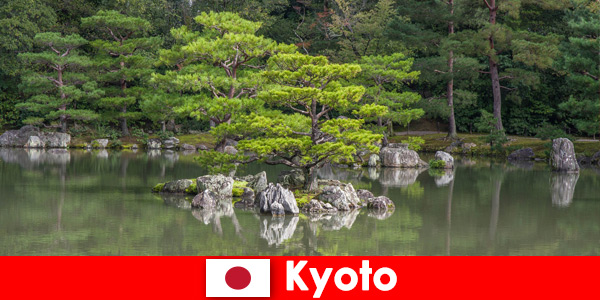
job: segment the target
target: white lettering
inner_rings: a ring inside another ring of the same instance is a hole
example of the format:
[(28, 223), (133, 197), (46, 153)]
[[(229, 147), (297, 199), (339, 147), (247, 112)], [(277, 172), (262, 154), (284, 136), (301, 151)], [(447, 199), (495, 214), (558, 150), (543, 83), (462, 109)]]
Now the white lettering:
[[(375, 272), (373, 279), (374, 284), (379, 290), (384, 291), (388, 291), (394, 288), (397, 282), (397, 277), (395, 273), (392, 269), (384, 267), (379, 269)], [(386, 285), (381, 282), (381, 278), (384, 274), (389, 276), (390, 280)]]
[(313, 278), (313, 280), (316, 286), (316, 290), (313, 296), (313, 298), (320, 298), (320, 297), (331, 274), (333, 269), (331, 268), (326, 268), (324, 273), (322, 277), (320, 277), (316, 268), (310, 268), (310, 271)]
[[(334, 281), (339, 290), (345, 291), (349, 291), (353, 289), (357, 285), (358, 281), (358, 277), (356, 273), (353, 269), (346, 267), (339, 269), (336, 273), (334, 277)], [(349, 275), (351, 279), (349, 283), (348, 284), (344, 284), (341, 279), (343, 275)]]
[(299, 274), (304, 267), (307, 263), (307, 261), (300, 261), (295, 267), (293, 261), (287, 261), (286, 280), (286, 288), (289, 292), (294, 290), (294, 283), (296, 283), (300, 289), (307, 292), (308, 288), (302, 279)]
[(372, 274), (372, 270), (369, 266), (369, 261), (367, 260), (363, 260), (362, 262), (362, 266), (359, 270), (359, 271), (362, 276), (362, 290), (364, 291), (368, 291), (369, 289), (369, 275)]

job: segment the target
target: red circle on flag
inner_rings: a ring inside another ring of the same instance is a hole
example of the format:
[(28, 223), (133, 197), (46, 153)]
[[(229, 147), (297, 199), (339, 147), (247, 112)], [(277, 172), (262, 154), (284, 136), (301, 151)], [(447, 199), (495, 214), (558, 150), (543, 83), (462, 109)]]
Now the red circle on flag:
[(238, 290), (246, 288), (250, 283), (251, 279), (251, 275), (249, 271), (242, 267), (237, 266), (232, 268), (227, 271), (225, 278), (226, 283), (230, 288)]

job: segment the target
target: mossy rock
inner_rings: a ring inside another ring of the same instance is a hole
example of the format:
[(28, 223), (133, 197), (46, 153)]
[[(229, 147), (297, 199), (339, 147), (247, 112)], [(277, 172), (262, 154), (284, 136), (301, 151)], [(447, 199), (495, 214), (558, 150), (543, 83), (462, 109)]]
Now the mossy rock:
[(153, 187), (152, 191), (157, 193), (160, 192), (161, 192), (164, 187), (165, 183), (161, 183), (157, 184), (157, 185)]
[(242, 189), (242, 191), (244, 187), (247, 187), (248, 183), (249, 182), (243, 181), (234, 181), (233, 186), (234, 190), (236, 188)]
[(190, 186), (185, 189), (185, 191), (187, 194), (191, 194), (196, 195), (197, 193), (197, 185), (195, 180), (193, 179), (191, 179), (193, 182)]
[[(241, 197), (244, 192), (244, 188), (243, 187), (234, 187), (232, 190), (232, 196), (235, 197)], [(235, 184), (233, 185), (235, 186)]]
[(294, 194), (297, 204), (298, 207), (301, 208), (312, 200), (317, 198), (318, 196), (316, 193), (315, 195), (303, 193), (303, 192), (299, 190), (295, 190), (297, 191), (294, 191)]

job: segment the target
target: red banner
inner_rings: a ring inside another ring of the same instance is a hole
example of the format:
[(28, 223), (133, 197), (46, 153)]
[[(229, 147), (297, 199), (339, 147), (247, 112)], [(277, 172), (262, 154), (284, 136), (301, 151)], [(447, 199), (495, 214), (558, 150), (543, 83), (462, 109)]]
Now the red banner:
[[(2, 269), (0, 299), (58, 298), (63, 299), (206, 299), (207, 275), (212, 285), (221, 280), (240, 291), (256, 282), (263, 281), (269, 276), (270, 288), (268, 293), (272, 299), (346, 299), (350, 298), (397, 299), (445, 298), (476, 299), (540, 299), (559, 299), (598, 298), (596, 274), (600, 268), (600, 258), (590, 257), (1, 257)], [(248, 265), (248, 272), (243, 270), (243, 263), (231, 262), (238, 267), (217, 272), (212, 269), (207, 274), (206, 259), (216, 260), (269, 259), (270, 272), (253, 273), (253, 266), (265, 267), (260, 264)], [(255, 274), (251, 280), (250, 274)]]

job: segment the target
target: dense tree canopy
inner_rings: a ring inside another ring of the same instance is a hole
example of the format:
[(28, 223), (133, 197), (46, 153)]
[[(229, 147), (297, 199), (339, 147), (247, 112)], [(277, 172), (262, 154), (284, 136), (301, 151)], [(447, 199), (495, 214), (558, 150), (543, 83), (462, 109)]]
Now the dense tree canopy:
[[(447, 1), (383, 0), (372, 1), (352, 0), (230, 0), (226, 1), (156, 0), (90, 1), (7, 0), (0, 5), (0, 126), (14, 128), (31, 122), (70, 130), (68, 121), (92, 132), (99, 126), (111, 126), (127, 136), (130, 127), (147, 131), (165, 129), (164, 124), (185, 124), (185, 129), (208, 130), (212, 126), (235, 123), (237, 118), (252, 113), (265, 114), (261, 92), (268, 92), (275, 84), (260, 74), (267, 68), (266, 62), (273, 54), (298, 52), (312, 56), (322, 55), (338, 64), (360, 64), (362, 71), (354, 79), (340, 81), (365, 86), (366, 92), (357, 103), (385, 105), (388, 112), (373, 110), (361, 116), (334, 107), (327, 115), (330, 119), (341, 115), (366, 117), (366, 124), (375, 130), (379, 121), (401, 128), (408, 124), (399, 117), (409, 112), (418, 118), (422, 109), (423, 117), (448, 128), (450, 138), (456, 138), (456, 132), (477, 131), (476, 123), (490, 111), (496, 119), (496, 127), (510, 134), (533, 135), (548, 127), (574, 135), (598, 137), (599, 127), (598, 1), (592, 0), (513, 1), (507, 0), (451, 0)], [(60, 59), (93, 62), (69, 65), (66, 70), (62, 89), (48, 79), (59, 74), (34, 57), (53, 50), (35, 39), (54, 31), (53, 39), (68, 39), (76, 34), (87, 41)], [(381, 59), (397, 56), (413, 63), (410, 72), (419, 71), (419, 77), (379, 83), (366, 80), (370, 67), (389, 68)], [(295, 112), (291, 107), (279, 107), (285, 114)], [(385, 92), (383, 98), (374, 98), (376, 90)], [(99, 100), (95, 82), (104, 94)], [(267, 103), (267, 109), (274, 109), (273, 103)], [(223, 127), (218, 133), (230, 132)]]

